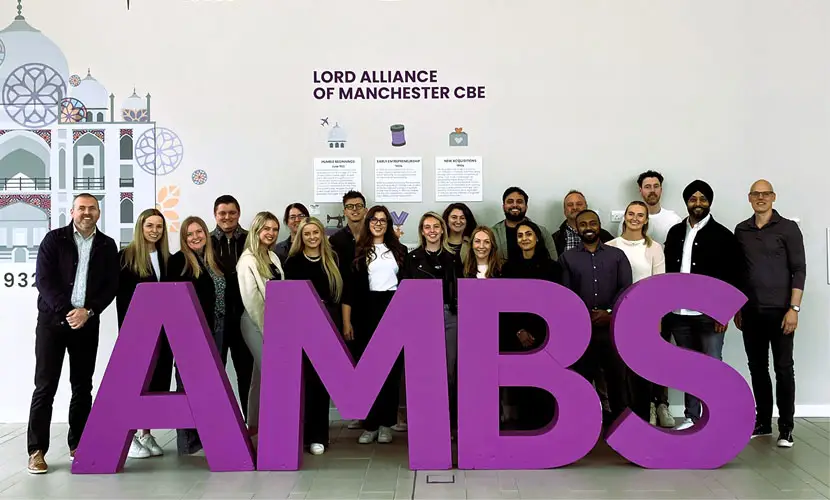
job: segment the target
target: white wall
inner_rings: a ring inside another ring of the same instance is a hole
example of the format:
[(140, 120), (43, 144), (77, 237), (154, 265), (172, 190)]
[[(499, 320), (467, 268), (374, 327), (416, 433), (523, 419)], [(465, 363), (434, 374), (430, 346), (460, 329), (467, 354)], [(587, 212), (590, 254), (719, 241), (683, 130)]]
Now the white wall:
[[(737, 0), (722, 2), (629, 0), (625, 2), (538, 0), (516, 2), (463, 0), (321, 0), (301, 2), (282, 0), (134, 0), (128, 14), (122, 2), (25, 0), (26, 18), (63, 48), (74, 73), (90, 67), (100, 82), (125, 97), (135, 84), (153, 96), (153, 119), (177, 132), (185, 145), (183, 166), (158, 182), (180, 185), (179, 216), (197, 214), (210, 219), (213, 198), (228, 191), (241, 199), (245, 225), (257, 210), (280, 212), (289, 201), (312, 202), (311, 158), (330, 155), (319, 119), (327, 115), (346, 129), (350, 139), (345, 154), (363, 157), (363, 191), (373, 198), (372, 164), (374, 156), (424, 156), (424, 204), (389, 206), (412, 213), (405, 230), (414, 239), (418, 214), (443, 206), (434, 202), (433, 156), (460, 152), (447, 147), (447, 133), (460, 125), (471, 135), (465, 154), (484, 156), (486, 202), (471, 205), (482, 223), (500, 220), (500, 195), (507, 185), (522, 185), (530, 194), (530, 216), (551, 228), (562, 221), (561, 198), (569, 188), (581, 188), (604, 219), (636, 196), (635, 175), (650, 167), (666, 174), (664, 205), (682, 212), (681, 189), (695, 177), (706, 179), (714, 188), (713, 216), (730, 228), (751, 214), (745, 193), (757, 177), (770, 178), (779, 194), (778, 208), (784, 216), (800, 217), (807, 250), (808, 279), (796, 342), (797, 402), (802, 413), (829, 414), (830, 402), (826, 388), (830, 299), (822, 202), (826, 197), (830, 120), (829, 3), (820, 1)], [(421, 69), (438, 69), (441, 85), (486, 85), (487, 99), (472, 101), (315, 101), (311, 71), (322, 69)], [(26, 420), (33, 371), (34, 295), (2, 289), (6, 337), (0, 359), (5, 388), (0, 421)], [(731, 327), (726, 340), (724, 360), (748, 376), (740, 334)], [(389, 124), (405, 123), (408, 145), (398, 150), (389, 145)], [(115, 334), (112, 326), (103, 332), (98, 375), (102, 374)], [(111, 20), (84, 31), (63, 20), (100, 17)], [(56, 403), (55, 419), (65, 418), (68, 399), (67, 379)], [(204, 168), (210, 177), (204, 187), (191, 184), (189, 173)], [(337, 205), (325, 205), (323, 209), (334, 215)]]

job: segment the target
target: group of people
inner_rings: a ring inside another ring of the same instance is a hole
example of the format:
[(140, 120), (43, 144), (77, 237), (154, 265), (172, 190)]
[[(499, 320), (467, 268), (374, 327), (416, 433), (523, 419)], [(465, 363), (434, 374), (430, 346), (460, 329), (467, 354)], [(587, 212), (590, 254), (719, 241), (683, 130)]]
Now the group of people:
[[(742, 331), (757, 406), (754, 436), (771, 435), (773, 401), (768, 352), (772, 346), (779, 413), (779, 446), (792, 447), (795, 392), (793, 342), (806, 274), (803, 239), (796, 223), (781, 216), (773, 207), (777, 195), (766, 180), (755, 181), (747, 196), (754, 213), (730, 232), (710, 214), (715, 193), (705, 181), (695, 180), (683, 190), (687, 218), (661, 206), (663, 175), (648, 170), (637, 181), (642, 200), (630, 202), (615, 236), (605, 229), (581, 192), (571, 190), (562, 201), (565, 220), (554, 234), (528, 217), (529, 196), (521, 187), (509, 187), (502, 196), (504, 219), (491, 227), (478, 224), (469, 206), (454, 202), (441, 213), (425, 212), (418, 223), (418, 247), (409, 252), (385, 205), (368, 206), (364, 195), (352, 190), (342, 197), (346, 226), (327, 238), (325, 226), (300, 203), (287, 205), (282, 218), (290, 235), (278, 242), (281, 220), (271, 212), (256, 213), (247, 231), (240, 226), (240, 203), (230, 195), (220, 196), (214, 203), (215, 228), (211, 231), (200, 217), (189, 217), (181, 224), (179, 252), (170, 255), (166, 219), (156, 208), (143, 211), (137, 219), (133, 241), (119, 252), (113, 240), (95, 228), (100, 212), (97, 200), (87, 193), (75, 196), (71, 225), (48, 232), (40, 246), (37, 264), (38, 311), (35, 382), (28, 431), (28, 471), (46, 473), (52, 408), (65, 352), (69, 352), (71, 392), (68, 443), (72, 459), (89, 413), (101, 313), (115, 300), (120, 328), (138, 282), (191, 281), (224, 364), (232, 356), (243, 414), (251, 437), (257, 436), (266, 282), (273, 280), (310, 280), (355, 360), (359, 360), (403, 279), (438, 279), (442, 281), (452, 435), (457, 424), (456, 394), (458, 279), (537, 279), (558, 283), (578, 294), (591, 314), (592, 336), (588, 349), (572, 369), (596, 385), (608, 425), (628, 407), (650, 424), (688, 430), (703, 416), (700, 401), (692, 394), (685, 394), (685, 414), (678, 426), (669, 410), (667, 389), (643, 379), (625, 366), (613, 346), (609, 323), (618, 296), (634, 282), (661, 273), (699, 273), (733, 284), (750, 298), (733, 322)], [(661, 336), (679, 346), (721, 359), (726, 326), (699, 312), (683, 309), (668, 314), (661, 324)], [(348, 424), (360, 430), (359, 443), (391, 443), (398, 420), (404, 364), (399, 356), (365, 420)], [(501, 428), (529, 430), (543, 428), (556, 416), (553, 396), (541, 389), (513, 387), (501, 390)], [(304, 358), (305, 396), (304, 446), (312, 454), (323, 454), (329, 444), (329, 395), (310, 363)], [(500, 352), (521, 352), (540, 347), (548, 334), (548, 325), (534, 314), (512, 313), (499, 317)], [(168, 392), (174, 377), (177, 391), (185, 390), (175, 369), (175, 358), (164, 334), (147, 391)], [(128, 457), (143, 458), (164, 454), (149, 429), (142, 429), (134, 435)], [(202, 448), (196, 429), (181, 429), (177, 431), (177, 452), (190, 455)]]

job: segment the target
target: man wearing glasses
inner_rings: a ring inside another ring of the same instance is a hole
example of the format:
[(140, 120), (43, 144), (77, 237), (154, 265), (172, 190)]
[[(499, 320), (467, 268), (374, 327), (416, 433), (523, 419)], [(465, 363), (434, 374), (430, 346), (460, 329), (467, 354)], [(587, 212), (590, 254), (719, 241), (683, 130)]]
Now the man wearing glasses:
[(349, 191), (343, 197), (344, 214), (347, 221), (347, 226), (332, 235), (329, 239), (331, 245), (337, 255), (339, 262), (340, 271), (344, 281), (351, 268), (352, 261), (354, 261), (356, 240), (360, 235), (367, 210), (365, 198), (359, 191)]
[(773, 393), (769, 370), (769, 350), (771, 345), (776, 383), (776, 400), (779, 411), (778, 427), (779, 431), (778, 447), (793, 447), (793, 423), (795, 400), (795, 388), (793, 344), (806, 276), (806, 261), (802, 234), (796, 222), (781, 216), (773, 207), (776, 197), (772, 186), (767, 180), (758, 180), (752, 185), (748, 197), (755, 215), (737, 225), (735, 233), (743, 252), (746, 272), (744, 292), (749, 299), (735, 319), (735, 324), (742, 332), (756, 405), (756, 425), (752, 437), (772, 434)]

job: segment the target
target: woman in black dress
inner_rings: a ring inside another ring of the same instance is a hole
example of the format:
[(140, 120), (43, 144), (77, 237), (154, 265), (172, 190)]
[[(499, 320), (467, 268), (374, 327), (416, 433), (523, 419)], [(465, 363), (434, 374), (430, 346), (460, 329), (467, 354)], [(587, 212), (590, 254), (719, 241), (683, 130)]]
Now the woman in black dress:
[[(341, 300), (343, 285), (336, 256), (325, 235), (325, 228), (317, 218), (307, 218), (301, 221), (284, 265), (285, 277), (289, 280), (307, 280), (311, 282), (334, 324), (341, 325)], [(304, 353), (303, 374), (305, 381), (304, 444), (314, 456), (323, 454), (329, 442), (329, 416), (330, 398), (328, 393), (306, 355)]]

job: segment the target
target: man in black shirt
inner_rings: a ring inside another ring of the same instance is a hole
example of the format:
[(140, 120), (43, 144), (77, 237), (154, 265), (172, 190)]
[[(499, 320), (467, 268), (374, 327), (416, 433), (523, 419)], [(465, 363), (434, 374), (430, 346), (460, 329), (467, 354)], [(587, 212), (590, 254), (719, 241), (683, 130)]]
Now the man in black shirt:
[(778, 426), (779, 431), (778, 446), (793, 447), (793, 421), (795, 406), (795, 388), (793, 344), (806, 276), (806, 260), (802, 233), (795, 222), (781, 216), (773, 207), (776, 197), (772, 186), (767, 180), (758, 180), (751, 186), (748, 198), (754, 212), (753, 216), (737, 225), (735, 234), (743, 252), (746, 272), (743, 291), (749, 300), (735, 319), (735, 324), (742, 331), (756, 404), (756, 424), (753, 436), (770, 435), (772, 431), (773, 392), (769, 372), (769, 350), (772, 345), (773, 363), (776, 378), (776, 398), (779, 411)]
[(214, 205), (214, 213), (217, 226), (211, 233), (213, 245), (226, 278), (226, 309), (221, 356), (223, 364), (227, 363), (228, 352), (230, 352), (237, 377), (237, 385), (242, 411), (247, 421), (248, 399), (253, 369), (253, 357), (241, 334), (241, 319), (244, 308), (242, 302), (236, 270), (238, 260), (244, 249), (248, 232), (239, 225), (241, 209), (238, 202), (232, 195), (223, 195), (216, 199)]
[(92, 380), (96, 363), (99, 338), (100, 316), (116, 297), (119, 269), (118, 249), (114, 241), (96, 228), (100, 213), (98, 200), (92, 195), (84, 193), (76, 196), (71, 210), (72, 222), (67, 226), (49, 231), (40, 244), (36, 264), (37, 307), (38, 311), (35, 345), (35, 388), (31, 403), (27, 440), (28, 456), (28, 472), (35, 474), (47, 473), (45, 457), (50, 445), (50, 430), (54, 399), (59, 384), (65, 354), (69, 354), (71, 393), (68, 421), (69, 429), (67, 436), (70, 460), (73, 459), (92, 406)]
[(611, 421), (617, 418), (628, 405), (626, 368), (613, 345), (610, 332), (611, 313), (617, 299), (624, 290), (632, 284), (632, 270), (627, 257), (621, 250), (603, 243), (600, 238), (601, 226), (599, 216), (593, 210), (584, 210), (575, 218), (582, 246), (566, 251), (559, 259), (562, 268), (563, 286), (570, 289), (581, 298), (590, 312), (592, 327), (592, 338), (587, 351), (574, 366), (575, 371), (591, 382), (595, 381), (601, 367), (606, 377)]
[[(691, 273), (704, 275), (726, 282), (741, 290), (741, 282), (743, 260), (738, 242), (733, 233), (715, 220), (709, 211), (715, 194), (709, 184), (701, 180), (695, 180), (684, 189), (683, 196), (686, 203), (689, 216), (669, 230), (664, 249), (667, 273)], [(721, 361), (726, 326), (718, 323), (711, 317), (694, 310), (681, 309), (670, 313), (664, 318), (662, 328), (673, 335), (678, 346), (706, 354)], [(685, 419), (676, 429), (682, 430), (693, 426), (702, 415), (700, 400), (693, 395), (685, 393)]]
[[(529, 199), (527, 193), (519, 187), (508, 187), (503, 194), (503, 208), (505, 219), (499, 222), (492, 227), (499, 255), (502, 261), (521, 258), (522, 252), (518, 245), (517, 229), (520, 222), (526, 219)], [(552, 260), (557, 260), (558, 255), (549, 231), (544, 226), (537, 224), (541, 232), (545, 245)]]

